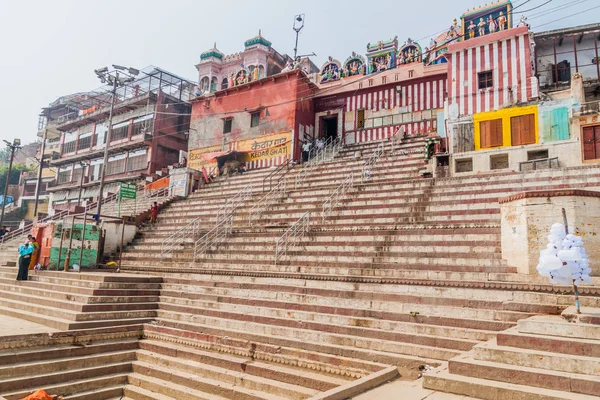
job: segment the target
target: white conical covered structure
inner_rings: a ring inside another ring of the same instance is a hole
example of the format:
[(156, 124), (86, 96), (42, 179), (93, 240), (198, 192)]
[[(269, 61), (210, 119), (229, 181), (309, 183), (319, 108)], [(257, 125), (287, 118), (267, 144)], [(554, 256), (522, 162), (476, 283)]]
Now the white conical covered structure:
[(574, 284), (579, 287), (582, 283), (593, 283), (590, 274), (589, 261), (588, 256), (583, 246), (583, 241), (581, 237), (573, 234), (573, 230), (569, 227), (569, 235), (565, 231), (564, 225), (557, 223), (552, 225), (550, 233), (548, 237), (549, 242), (546, 248), (540, 252), (540, 257), (537, 269), (541, 276), (549, 277), (551, 284), (569, 285)]

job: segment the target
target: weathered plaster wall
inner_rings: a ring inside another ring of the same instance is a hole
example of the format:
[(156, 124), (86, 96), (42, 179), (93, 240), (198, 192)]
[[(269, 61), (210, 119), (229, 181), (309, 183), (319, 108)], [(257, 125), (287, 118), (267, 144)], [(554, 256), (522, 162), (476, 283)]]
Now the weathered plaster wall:
[(565, 208), (569, 225), (574, 227), (577, 235), (583, 236), (584, 246), (589, 255), (593, 275), (600, 276), (600, 193), (581, 191), (549, 191), (547, 192), (534, 192), (536, 197), (526, 197), (526, 194), (516, 195), (501, 201), (501, 211), (502, 255), (509, 265), (517, 268), (519, 273), (538, 275), (536, 268), (538, 263), (540, 251), (547, 245), (550, 228), (554, 223), (562, 223), (562, 208)]

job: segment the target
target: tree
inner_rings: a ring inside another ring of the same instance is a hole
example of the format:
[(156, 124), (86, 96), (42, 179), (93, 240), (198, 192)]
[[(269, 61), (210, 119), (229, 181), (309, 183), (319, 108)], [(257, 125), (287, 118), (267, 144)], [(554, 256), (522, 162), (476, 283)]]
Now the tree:
[[(29, 168), (22, 164), (13, 164), (10, 175), (9, 184), (18, 184), (20, 177), (22, 171), (29, 171)], [(4, 165), (0, 165), (0, 194), (3, 194), (4, 188), (5, 187), (8, 170), (8, 164)]]
[(10, 155), (10, 149), (7, 147), (0, 149), (0, 165), (3, 164), (7, 164), (9, 163)]

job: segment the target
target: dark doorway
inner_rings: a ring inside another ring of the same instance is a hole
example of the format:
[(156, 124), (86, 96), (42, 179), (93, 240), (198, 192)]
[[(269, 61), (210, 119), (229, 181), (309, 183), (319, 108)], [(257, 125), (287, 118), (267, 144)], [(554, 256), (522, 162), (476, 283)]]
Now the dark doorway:
[(337, 138), (338, 116), (334, 116), (328, 117), (322, 119), (321, 124), (321, 136), (324, 140), (328, 140), (330, 138), (334, 139)]

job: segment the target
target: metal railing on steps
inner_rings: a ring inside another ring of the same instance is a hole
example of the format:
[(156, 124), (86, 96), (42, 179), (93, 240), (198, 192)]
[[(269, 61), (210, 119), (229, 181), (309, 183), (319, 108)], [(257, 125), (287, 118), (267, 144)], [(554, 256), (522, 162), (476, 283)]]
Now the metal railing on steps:
[[(284, 163), (280, 165), (271, 172), (263, 179), (262, 186), (262, 192), (269, 191), (273, 190), (273, 179), (276, 185), (286, 176), (293, 167), (294, 163), (292, 159), (287, 159)], [(268, 180), (268, 189), (265, 187)]]
[(286, 179), (281, 179), (275, 187), (274, 187), (257, 202), (250, 210), (248, 216), (249, 225), (253, 225), (254, 222), (260, 219), (265, 212), (273, 205), (282, 200), (286, 195), (286, 189), (287, 183)]
[(161, 247), (161, 261), (164, 261), (165, 257), (172, 254), (176, 249), (180, 248), (181, 244), (185, 242), (183, 241), (188, 238), (195, 238), (201, 228), (200, 223), (200, 217), (198, 217), (174, 233), (162, 242)]
[(204, 235), (194, 242), (194, 261), (201, 255), (206, 253), (212, 246), (218, 245), (218, 243), (232, 232), (233, 220), (235, 211), (239, 207), (252, 196), (253, 190), (252, 184), (249, 184), (239, 192), (217, 211), (216, 225)]
[(314, 147), (309, 154), (309, 161), (303, 164), (302, 168), (298, 172), (295, 177), (295, 189), (298, 189), (309, 175), (318, 165), (327, 160), (333, 159), (341, 148), (343, 144), (340, 138), (333, 139), (329, 138), (320, 149)]
[(363, 164), (361, 174), (361, 184), (371, 179), (377, 167), (377, 164), (379, 160), (384, 153), (384, 144), (382, 141), (377, 148), (367, 161)]
[(345, 178), (343, 182), (339, 185), (329, 197), (322, 205), (321, 221), (323, 224), (331, 214), (333, 210), (343, 199), (346, 195), (349, 190), (354, 186), (354, 172), (351, 172), (349, 176)]
[(275, 264), (276, 265), (280, 258), (286, 254), (289, 247), (296, 244), (300, 238), (306, 235), (310, 230), (310, 213), (306, 212), (291, 226), (285, 231), (281, 237), (279, 237), (276, 243)]

